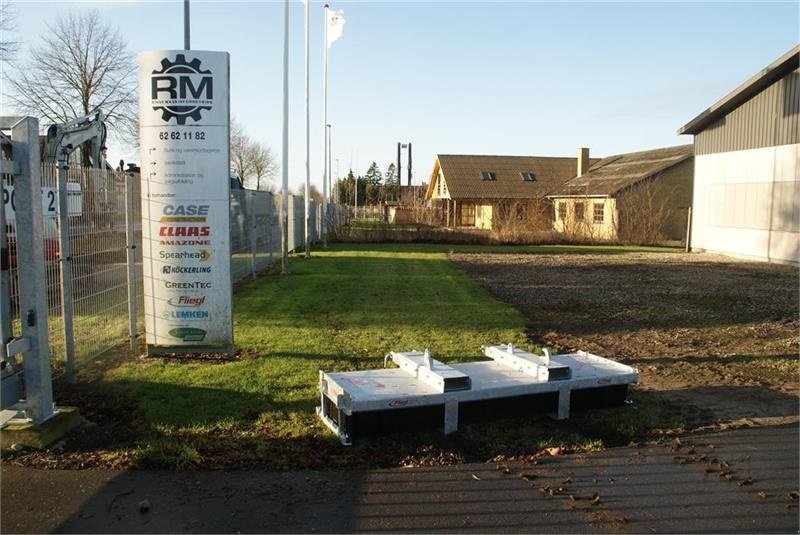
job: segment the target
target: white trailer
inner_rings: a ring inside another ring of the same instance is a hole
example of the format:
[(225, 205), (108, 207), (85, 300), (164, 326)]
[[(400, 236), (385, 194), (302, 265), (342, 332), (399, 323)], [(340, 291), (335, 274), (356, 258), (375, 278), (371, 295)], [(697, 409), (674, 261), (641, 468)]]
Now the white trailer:
[(636, 369), (584, 351), (551, 356), (546, 348), (543, 355), (535, 355), (508, 344), (484, 347), (484, 354), (492, 360), (447, 365), (433, 359), (427, 351), (393, 352), (387, 355), (384, 364), (390, 359), (399, 367), (339, 373), (319, 372), (320, 404), (316, 412), (324, 423), (348, 446), (356, 436), (412, 429), (441, 428), (447, 434), (457, 430), (459, 420), (470, 421), (497, 414), (523, 414), (541, 410), (557, 419), (567, 419), (571, 407), (597, 407), (621, 404), (626, 400), (628, 385), (639, 381)]

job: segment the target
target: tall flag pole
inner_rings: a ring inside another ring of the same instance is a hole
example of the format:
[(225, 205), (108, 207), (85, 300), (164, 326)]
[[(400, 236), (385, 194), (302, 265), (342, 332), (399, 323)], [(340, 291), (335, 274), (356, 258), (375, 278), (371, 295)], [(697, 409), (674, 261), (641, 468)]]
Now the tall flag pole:
[(282, 231), (282, 248), (281, 273), (285, 275), (289, 273), (288, 259), (288, 171), (289, 149), (288, 120), (289, 108), (288, 104), (289, 100), (288, 68), (289, 60), (289, 0), (284, 0), (284, 44), (283, 67), (283, 121), (282, 174), (281, 223)]
[(323, 101), (322, 108), (323, 116), (322, 120), (323, 140), (323, 171), (322, 214), (322, 229), (323, 246), (327, 248), (328, 232), (328, 204), (327, 181), (327, 124), (327, 82), (328, 60), (328, 50), (329, 46), (328, 35), (328, 28), (330, 23), (329, 14), (329, 4), (324, 4), (323, 43)]
[(327, 3), (324, 7), (324, 39), (323, 62), (323, 143), (324, 150), (323, 161), (323, 243), (327, 248), (328, 228), (328, 199), (329, 195), (328, 191), (329, 173), (329, 152), (327, 136), (328, 121), (327, 114), (327, 90), (328, 60), (328, 48), (341, 36), (345, 22), (343, 11), (332, 11)]
[(304, 232), (305, 258), (310, 257), (310, 221), (311, 217), (310, 210), (310, 116), (309, 93), (309, 9), (308, 0), (301, 0), (304, 6), (305, 66), (305, 154), (306, 179), (305, 180), (304, 213), (305, 217)]

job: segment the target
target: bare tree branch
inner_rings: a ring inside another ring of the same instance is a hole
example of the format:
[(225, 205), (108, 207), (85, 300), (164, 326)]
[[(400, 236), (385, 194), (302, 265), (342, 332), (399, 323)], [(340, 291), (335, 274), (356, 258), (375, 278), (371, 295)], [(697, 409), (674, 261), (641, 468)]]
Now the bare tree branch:
[(238, 175), (246, 186), (258, 190), (270, 190), (272, 181), (277, 175), (278, 168), (277, 159), (271, 148), (251, 139), (246, 133), (242, 125), (234, 117), (231, 121), (230, 142), (230, 166)]
[(16, 18), (17, 14), (15, 6), (8, 2), (0, 2), (0, 61), (5, 62), (12, 62), (19, 50), (19, 43), (9, 35), (16, 31)]
[(31, 50), (31, 58), (9, 82), (12, 89), (11, 99), (21, 112), (41, 117), (55, 123), (61, 123), (99, 110), (103, 112), (109, 134), (122, 141), (134, 142), (138, 136), (133, 127), (138, 124), (136, 65), (135, 60), (118, 30), (101, 20), (97, 10), (86, 13), (71, 13), (58, 19), (41, 39), (41, 43)]

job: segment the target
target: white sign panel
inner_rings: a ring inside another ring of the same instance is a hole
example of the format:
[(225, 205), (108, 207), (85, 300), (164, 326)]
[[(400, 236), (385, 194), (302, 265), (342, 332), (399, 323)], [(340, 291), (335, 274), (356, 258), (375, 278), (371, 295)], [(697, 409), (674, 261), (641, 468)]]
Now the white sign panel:
[[(57, 188), (49, 187), (42, 187), (42, 212), (44, 217), (51, 217), (55, 218), (58, 214), (59, 203), (58, 202), (58, 192)], [(80, 183), (67, 183), (68, 207), (68, 216), (79, 216), (82, 212), (82, 196)], [(16, 218), (16, 197), (15, 190), (13, 185), (3, 185), (3, 198), (6, 223), (14, 223)]]
[(191, 351), (193, 345), (229, 350), (233, 344), (232, 327), (229, 227), (229, 54), (224, 52), (180, 51), (148, 51), (139, 54), (140, 144), (141, 155), (143, 252), (146, 335), (148, 348), (184, 348)]

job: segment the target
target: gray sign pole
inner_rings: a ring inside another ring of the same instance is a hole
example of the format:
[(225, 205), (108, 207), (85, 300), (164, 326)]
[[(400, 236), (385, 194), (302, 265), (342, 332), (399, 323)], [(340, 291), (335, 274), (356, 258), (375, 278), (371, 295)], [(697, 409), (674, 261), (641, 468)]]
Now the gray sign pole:
[(288, 94), (289, 90), (288, 79), (289, 51), (289, 5), (288, 0), (284, 0), (284, 42), (283, 65), (283, 114), (282, 151), (282, 183), (281, 206), (282, 249), (281, 264), (281, 273), (285, 275), (289, 273), (288, 257), (288, 180), (289, 138), (288, 131), (289, 115)]
[(184, 0), (184, 50), (190, 50), (190, 0)]

